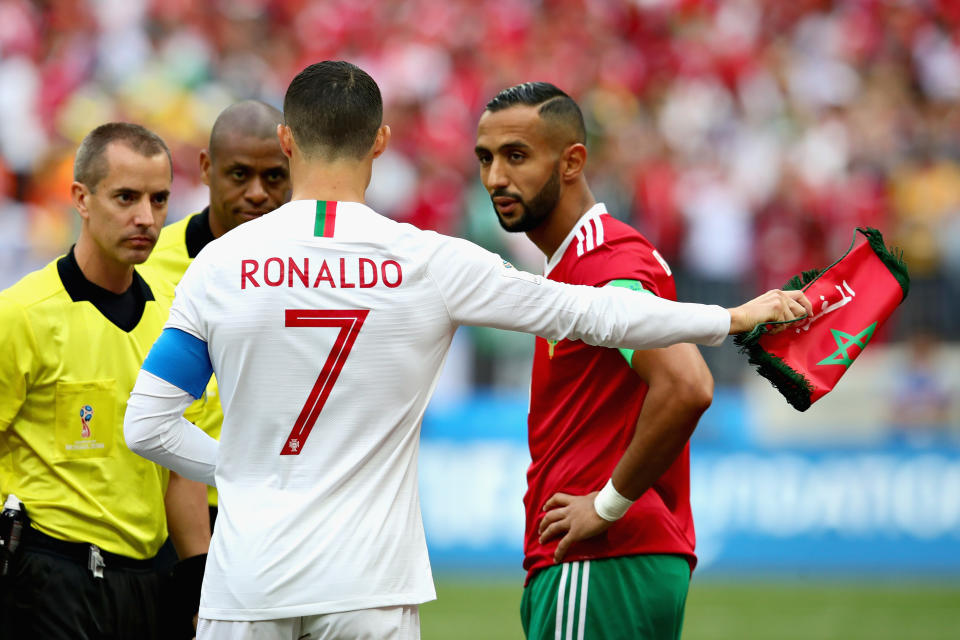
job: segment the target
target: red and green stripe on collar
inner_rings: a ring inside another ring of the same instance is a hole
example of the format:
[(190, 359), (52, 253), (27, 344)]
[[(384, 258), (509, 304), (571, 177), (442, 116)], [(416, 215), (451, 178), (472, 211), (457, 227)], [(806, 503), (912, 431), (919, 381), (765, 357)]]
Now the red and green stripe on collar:
[(317, 201), (316, 206), (314, 236), (332, 238), (335, 232), (337, 205), (337, 201)]

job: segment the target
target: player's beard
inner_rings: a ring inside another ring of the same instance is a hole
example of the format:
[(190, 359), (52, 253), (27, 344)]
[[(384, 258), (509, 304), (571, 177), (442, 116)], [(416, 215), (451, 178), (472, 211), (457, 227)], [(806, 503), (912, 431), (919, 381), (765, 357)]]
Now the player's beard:
[(490, 197), (510, 197), (516, 199), (522, 214), (513, 222), (506, 222), (494, 206), (501, 227), (508, 232), (527, 232), (539, 227), (556, 207), (560, 196), (560, 177), (558, 167), (555, 167), (550, 176), (538, 193), (527, 202), (518, 195), (509, 193), (505, 190), (496, 190)]

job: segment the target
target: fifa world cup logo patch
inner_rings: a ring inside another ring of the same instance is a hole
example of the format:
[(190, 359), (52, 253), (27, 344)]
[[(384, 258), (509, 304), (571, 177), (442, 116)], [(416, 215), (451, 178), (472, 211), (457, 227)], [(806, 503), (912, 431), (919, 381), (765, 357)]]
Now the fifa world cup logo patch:
[(85, 439), (90, 438), (91, 434), (90, 423), (93, 416), (93, 408), (89, 405), (85, 405), (80, 409), (81, 427), (81, 436)]

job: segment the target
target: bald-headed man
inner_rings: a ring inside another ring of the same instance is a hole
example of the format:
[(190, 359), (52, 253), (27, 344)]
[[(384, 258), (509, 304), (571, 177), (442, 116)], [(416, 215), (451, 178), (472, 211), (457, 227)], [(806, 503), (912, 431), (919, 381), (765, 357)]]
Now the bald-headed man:
[(282, 121), (282, 114), (276, 108), (256, 100), (247, 100), (230, 106), (220, 114), (213, 125), (208, 147), (200, 152), (199, 161), (202, 180), (209, 187), (210, 203), (204, 210), (164, 229), (148, 264), (162, 268), (177, 282), (194, 257), (209, 243), (242, 223), (256, 218), (275, 209), (290, 199), (290, 184), (288, 163), (280, 148), (275, 129)]
[(258, 217), (275, 209), (289, 200), (291, 190), (288, 164), (277, 139), (276, 128), (282, 121), (282, 114), (275, 108), (258, 101), (244, 101), (228, 107), (217, 119), (212, 129), (209, 147), (200, 152), (200, 164), (203, 182), (210, 187), (209, 227), (215, 239), (240, 224)]
[[(259, 101), (247, 100), (228, 106), (217, 118), (212, 129), (208, 147), (200, 152), (199, 161), (202, 179), (209, 188), (210, 202), (207, 208), (163, 229), (148, 264), (162, 271), (174, 284), (178, 283), (191, 262), (207, 244), (241, 224), (272, 211), (289, 200), (291, 186), (287, 159), (282, 152), (277, 136), (277, 125), (283, 122), (280, 110)], [(215, 438), (219, 437), (223, 417), (216, 380), (212, 378), (204, 397), (206, 409), (198, 425)], [(208, 497), (212, 526), (216, 518), (217, 504), (216, 489), (208, 487)]]

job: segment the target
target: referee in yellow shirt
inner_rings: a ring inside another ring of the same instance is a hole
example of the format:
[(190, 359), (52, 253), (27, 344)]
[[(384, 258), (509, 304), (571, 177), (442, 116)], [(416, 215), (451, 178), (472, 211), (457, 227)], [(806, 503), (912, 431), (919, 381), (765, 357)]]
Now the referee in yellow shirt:
[(79, 238), (69, 253), (0, 292), (0, 461), (3, 465), (0, 493), (17, 495), (27, 517), (19, 546), (11, 558), (0, 596), (3, 637), (53, 640), (160, 639), (160, 582), (153, 559), (169, 531), (182, 558), (206, 554), (210, 536), (203, 485), (186, 480), (132, 453), (126, 446), (122, 429), (126, 403), (142, 362), (166, 321), (174, 290), (166, 279), (146, 269), (134, 269), (150, 255), (166, 215), (171, 179), (170, 151), (158, 136), (138, 125), (112, 122), (94, 129), (82, 142), (75, 158), (72, 200), (82, 220)]
[[(270, 212), (289, 200), (291, 187), (287, 160), (281, 150), (277, 136), (277, 126), (282, 123), (282, 112), (260, 101), (248, 100), (228, 106), (217, 118), (211, 131), (208, 148), (202, 150), (199, 159), (202, 180), (209, 188), (209, 207), (163, 229), (156, 246), (146, 264), (156, 269), (174, 284), (178, 283), (191, 262), (207, 244), (240, 224)], [(198, 402), (203, 404), (202, 412), (193, 422), (213, 437), (219, 439), (223, 418), (216, 379), (212, 377), (203, 396)], [(215, 521), (217, 509), (216, 488), (207, 487), (211, 527)]]

